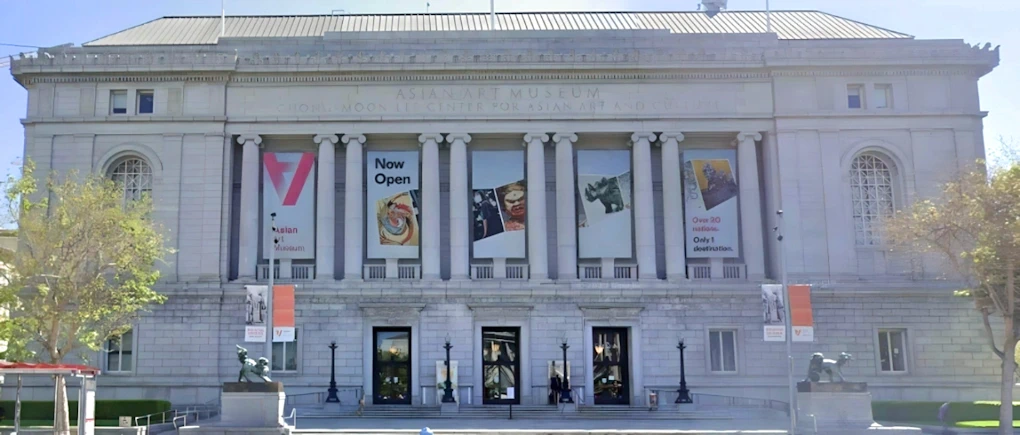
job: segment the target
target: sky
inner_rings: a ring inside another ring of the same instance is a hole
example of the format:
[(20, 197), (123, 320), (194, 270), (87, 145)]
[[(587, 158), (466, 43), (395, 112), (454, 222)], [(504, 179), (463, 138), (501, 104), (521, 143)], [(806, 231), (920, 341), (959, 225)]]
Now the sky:
[[(1016, 21), (1020, 14), (1020, 0), (770, 0), (771, 10), (818, 10), (912, 35), (920, 39), (962, 39), (968, 43), (1001, 45), (1000, 66), (980, 80), (981, 108), (990, 114), (984, 119), (986, 148), (994, 152), (1000, 137), (1020, 139), (1020, 127), (1012, 124), (1020, 114), (1020, 86), (1017, 50), (1020, 45), (1020, 27)], [(220, 15), (221, 0), (0, 0), (0, 44), (16, 44), (36, 46), (53, 46), (68, 43), (80, 44), (163, 16), (182, 15)], [(328, 14), (335, 10), (342, 10), (346, 13), (420, 13), (426, 11), (426, 2), (430, 3), (428, 12), (488, 12), (490, 2), (483, 0), (380, 0), (374, 1), (332, 0), (225, 0), (227, 15), (302, 14)], [(671, 11), (696, 10), (699, 0), (495, 0), (496, 10), (506, 12), (541, 11)], [(0, 177), (12, 172), (21, 158), (24, 145), (24, 132), (19, 120), (26, 114), (26, 91), (7, 74), (0, 74)], [(763, 10), (767, 0), (729, 0), (729, 10)], [(0, 46), (0, 56), (8, 56), (33, 49)]]

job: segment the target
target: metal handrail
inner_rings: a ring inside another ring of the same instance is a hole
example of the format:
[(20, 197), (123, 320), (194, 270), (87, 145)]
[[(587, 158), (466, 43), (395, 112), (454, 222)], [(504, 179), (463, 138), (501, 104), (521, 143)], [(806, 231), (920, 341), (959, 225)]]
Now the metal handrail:
[(771, 409), (781, 411), (789, 414), (790, 410), (790, 406), (787, 402), (771, 399), (748, 398), (700, 393), (692, 393), (691, 396), (695, 403), (714, 402), (729, 406), (742, 407), (753, 407)]
[(166, 411), (135, 417), (135, 426), (141, 426), (140, 421), (144, 418), (146, 422), (145, 427), (148, 429), (152, 421), (152, 417), (156, 416), (160, 416), (160, 421), (156, 424), (166, 423), (166, 415), (170, 413), (174, 413), (174, 419), (176, 419), (178, 415), (178, 409), (172, 409)]
[(297, 412), (296, 414), (297, 409), (293, 408), (291, 411), (291, 415), (288, 417), (283, 417), (285, 423), (287, 419), (291, 419), (293, 422), (292, 426), (296, 429), (297, 427)]

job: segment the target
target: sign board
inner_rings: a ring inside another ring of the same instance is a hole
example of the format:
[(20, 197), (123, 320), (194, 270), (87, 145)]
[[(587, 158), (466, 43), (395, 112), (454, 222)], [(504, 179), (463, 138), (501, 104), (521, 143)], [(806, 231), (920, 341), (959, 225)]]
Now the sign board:
[(266, 322), (268, 315), (268, 286), (262, 285), (246, 285), (245, 316), (245, 342), (266, 342)]
[(510, 399), (515, 399), (515, 387), (507, 387), (507, 398)]
[(270, 224), (271, 213), (276, 213), (275, 221), (277, 242), (274, 255), (276, 259), (315, 259), (315, 154), (310, 152), (300, 153), (268, 153), (263, 154), (264, 165), (263, 184), (263, 257), (268, 258), (269, 249), (273, 249), (274, 233)]
[(472, 176), (473, 258), (524, 258), (526, 242), (525, 232), (527, 220), (527, 185), (524, 176), (524, 151), (477, 151), (472, 153)]
[(782, 285), (776, 284), (765, 284), (761, 285), (762, 293), (764, 330), (764, 341), (786, 341), (785, 304), (783, 297)]
[[(735, 170), (736, 150), (716, 149), (714, 150), (686, 150), (683, 154), (683, 183), (686, 256), (690, 258), (736, 258), (740, 256), (739, 243), (738, 200), (739, 189)], [(672, 217), (667, 217), (665, 222), (679, 224), (678, 220)]]
[(120, 416), (119, 419), (119, 427), (130, 427), (133, 425), (132, 422), (132, 417), (128, 416)]
[(814, 342), (813, 317), (810, 295), (810, 285), (797, 284), (799, 285), (789, 285), (790, 314), (792, 329), (792, 341), (799, 342)]
[(577, 208), (578, 236), (578, 258), (632, 258), (632, 200), (630, 152), (625, 150), (578, 150), (577, 155), (577, 186), (581, 206)]
[(420, 188), (419, 153), (415, 151), (391, 151), (387, 152), (367, 152), (366, 188), (366, 235), (367, 257), (373, 259), (419, 259), (420, 233)]
[(296, 338), (295, 329), (295, 285), (274, 285), (273, 289), (273, 342), (294, 342)]
[(95, 407), (96, 381), (94, 377), (84, 377), (82, 381), (79, 393), (78, 425), (79, 429), (78, 433), (86, 435), (94, 435), (96, 422), (95, 417), (96, 405)]

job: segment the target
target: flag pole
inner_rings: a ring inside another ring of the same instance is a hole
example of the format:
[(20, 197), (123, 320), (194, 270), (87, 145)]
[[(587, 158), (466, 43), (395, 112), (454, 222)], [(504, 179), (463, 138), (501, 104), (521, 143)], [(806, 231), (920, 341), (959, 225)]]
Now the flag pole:
[(490, 30), (496, 30), (495, 25), (495, 17), (494, 0), (490, 0)]
[(766, 14), (766, 22), (767, 28), (766, 33), (770, 33), (772, 32), (771, 27), (771, 20), (770, 11), (769, 0), (765, 1), (766, 6), (765, 10)]
[(221, 38), (225, 36), (225, 0), (221, 0), (221, 31), (220, 36)]

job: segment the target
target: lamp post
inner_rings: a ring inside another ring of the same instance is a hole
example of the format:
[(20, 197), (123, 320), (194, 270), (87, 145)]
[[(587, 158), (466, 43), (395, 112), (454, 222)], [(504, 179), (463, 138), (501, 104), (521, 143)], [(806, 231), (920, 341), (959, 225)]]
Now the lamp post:
[(275, 268), (275, 250), (278, 240), (276, 236), (276, 227), (275, 222), (276, 212), (270, 214), (271, 220), (271, 232), (272, 242), (268, 256), (269, 260), (268, 277), (267, 302), (266, 333), (266, 349), (265, 354), (270, 366), (270, 372), (272, 368), (272, 353), (274, 333), (273, 322), (273, 307)]
[(450, 351), (452, 347), (449, 334), (446, 337), (444, 348), (446, 352), (446, 356), (445, 363), (446, 373), (444, 387), (444, 393), (441, 402), (444, 403), (457, 403), (453, 395), (452, 383), (450, 378), (451, 374), (450, 355)]
[(562, 384), (562, 394), (560, 399), (560, 403), (575, 403), (571, 396), (571, 392), (568, 375), (567, 356), (567, 350), (569, 346), (567, 342), (567, 338), (564, 336), (560, 347), (563, 352), (563, 374), (564, 378)]
[(341, 403), (337, 395), (338, 390), (336, 386), (335, 375), (335, 351), (338, 347), (335, 341), (332, 341), (328, 347), (331, 351), (331, 369), (330, 382), (328, 390), (328, 395), (325, 401), (327, 403)]
[(686, 348), (683, 338), (680, 338), (677, 348), (678, 348), (680, 352), (681, 378), (680, 383), (680, 387), (678, 391), (678, 397), (675, 402), (677, 404), (687, 404), (694, 403), (689, 393), (686, 382), (685, 373), (684, 351)]
[(792, 323), (790, 320), (790, 306), (785, 255), (785, 245), (783, 241), (784, 238), (782, 234), (784, 225), (783, 212), (781, 209), (776, 211), (777, 219), (777, 225), (773, 229), (777, 234), (776, 239), (780, 247), (779, 263), (784, 306), (786, 348), (788, 363), (788, 377), (789, 411), (791, 433), (796, 433), (797, 415), (795, 387), (793, 373), (792, 328)]

